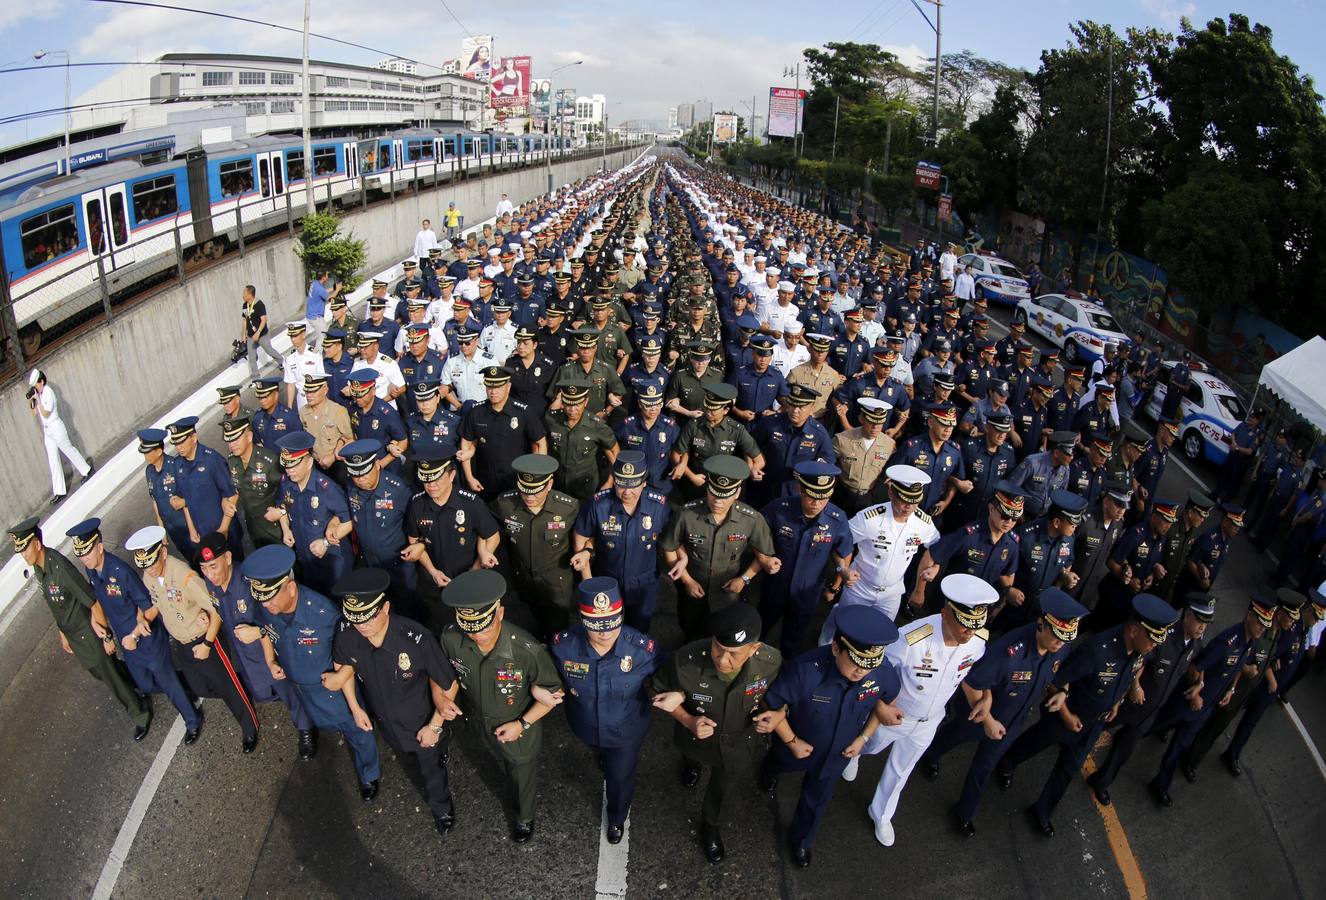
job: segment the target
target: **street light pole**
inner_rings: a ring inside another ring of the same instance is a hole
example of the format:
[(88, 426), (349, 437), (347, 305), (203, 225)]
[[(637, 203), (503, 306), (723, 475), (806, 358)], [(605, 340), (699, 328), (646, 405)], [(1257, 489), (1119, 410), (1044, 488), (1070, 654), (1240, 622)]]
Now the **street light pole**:
[(942, 64), (942, 51), (941, 38), (942, 34), (941, 21), (942, 0), (921, 0), (924, 2), (934, 4), (936, 12), (933, 24), (918, 4), (917, 0), (911, 0), (912, 4), (921, 14), (936, 35), (935, 67), (934, 71), (932, 137), (932, 144), (937, 147), (937, 139), (939, 115), (939, 95)]
[[(561, 105), (560, 96), (555, 92), (553, 76), (567, 68), (580, 65), (584, 60), (577, 60), (555, 68), (549, 75), (549, 120), (546, 132), (550, 134), (551, 130), (552, 111), (554, 102), (556, 103), (559, 143), (560, 144), (562, 136)], [(552, 152), (550, 147), (545, 147), (545, 153), (548, 190), (549, 195), (553, 190)]]
[(64, 50), (41, 50), (32, 55), (34, 60), (39, 60), (49, 56), (63, 56), (65, 61), (64, 88), (65, 127), (64, 132), (64, 169), (63, 174), (67, 175), (71, 173), (70, 164), (71, 121), (72, 113), (70, 106), (70, 57), (68, 52)]
[(311, 216), (317, 213), (313, 179), (314, 171), (311, 142), (311, 103), (309, 51), (310, 16), (310, 0), (304, 0), (304, 11), (301, 78), (302, 86), (302, 132), (304, 167), (304, 178), (306, 201), (306, 215)]

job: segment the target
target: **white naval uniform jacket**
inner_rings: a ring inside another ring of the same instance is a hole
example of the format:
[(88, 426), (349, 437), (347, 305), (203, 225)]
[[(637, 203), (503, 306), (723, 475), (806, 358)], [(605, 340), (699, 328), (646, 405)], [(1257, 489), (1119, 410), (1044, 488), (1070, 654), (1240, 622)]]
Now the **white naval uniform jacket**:
[(886, 656), (898, 672), (902, 686), (894, 704), (903, 710), (905, 718), (918, 722), (927, 720), (936, 726), (943, 717), (946, 703), (984, 653), (986, 644), (984, 632), (979, 632), (966, 643), (955, 647), (946, 647), (943, 638), (941, 614), (935, 614), (916, 621), (903, 628), (897, 641), (886, 648)]

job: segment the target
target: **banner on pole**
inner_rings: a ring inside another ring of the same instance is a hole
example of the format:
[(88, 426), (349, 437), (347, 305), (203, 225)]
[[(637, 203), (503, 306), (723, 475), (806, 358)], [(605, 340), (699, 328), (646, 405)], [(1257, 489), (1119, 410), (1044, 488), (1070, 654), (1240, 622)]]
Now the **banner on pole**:
[(792, 88), (770, 87), (767, 133), (771, 136), (794, 137), (802, 132), (803, 115), (806, 91)]

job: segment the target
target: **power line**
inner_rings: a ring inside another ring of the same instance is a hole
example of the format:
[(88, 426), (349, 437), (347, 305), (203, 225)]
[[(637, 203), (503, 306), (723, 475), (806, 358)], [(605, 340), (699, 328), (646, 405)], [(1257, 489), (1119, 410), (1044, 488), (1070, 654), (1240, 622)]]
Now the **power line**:
[[(303, 35), (303, 28), (297, 28), (236, 15), (188, 7), (176, 6), (144, 0), (93, 0), (93, 2), (151, 8), (190, 13), (251, 24)], [(439, 70), (442, 67), (386, 50), (310, 31), (310, 36), (331, 42), (410, 62)]]
[(440, 0), (441, 3), (453, 20), (465, 33), (469, 38), (474, 38), (474, 36), (461, 22), (445, 0)]

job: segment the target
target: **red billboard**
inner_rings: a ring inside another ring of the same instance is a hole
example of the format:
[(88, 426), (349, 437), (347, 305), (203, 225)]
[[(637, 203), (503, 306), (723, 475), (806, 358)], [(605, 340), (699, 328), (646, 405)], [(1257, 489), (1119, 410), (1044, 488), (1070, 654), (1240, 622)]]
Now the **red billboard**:
[(941, 188), (941, 169), (939, 165), (919, 160), (916, 164), (914, 186), (920, 188), (937, 189)]
[(527, 56), (503, 57), (492, 70), (490, 85), (490, 104), (492, 108), (499, 109), (525, 108), (529, 106), (532, 87), (530, 75), (531, 69), (531, 57)]

